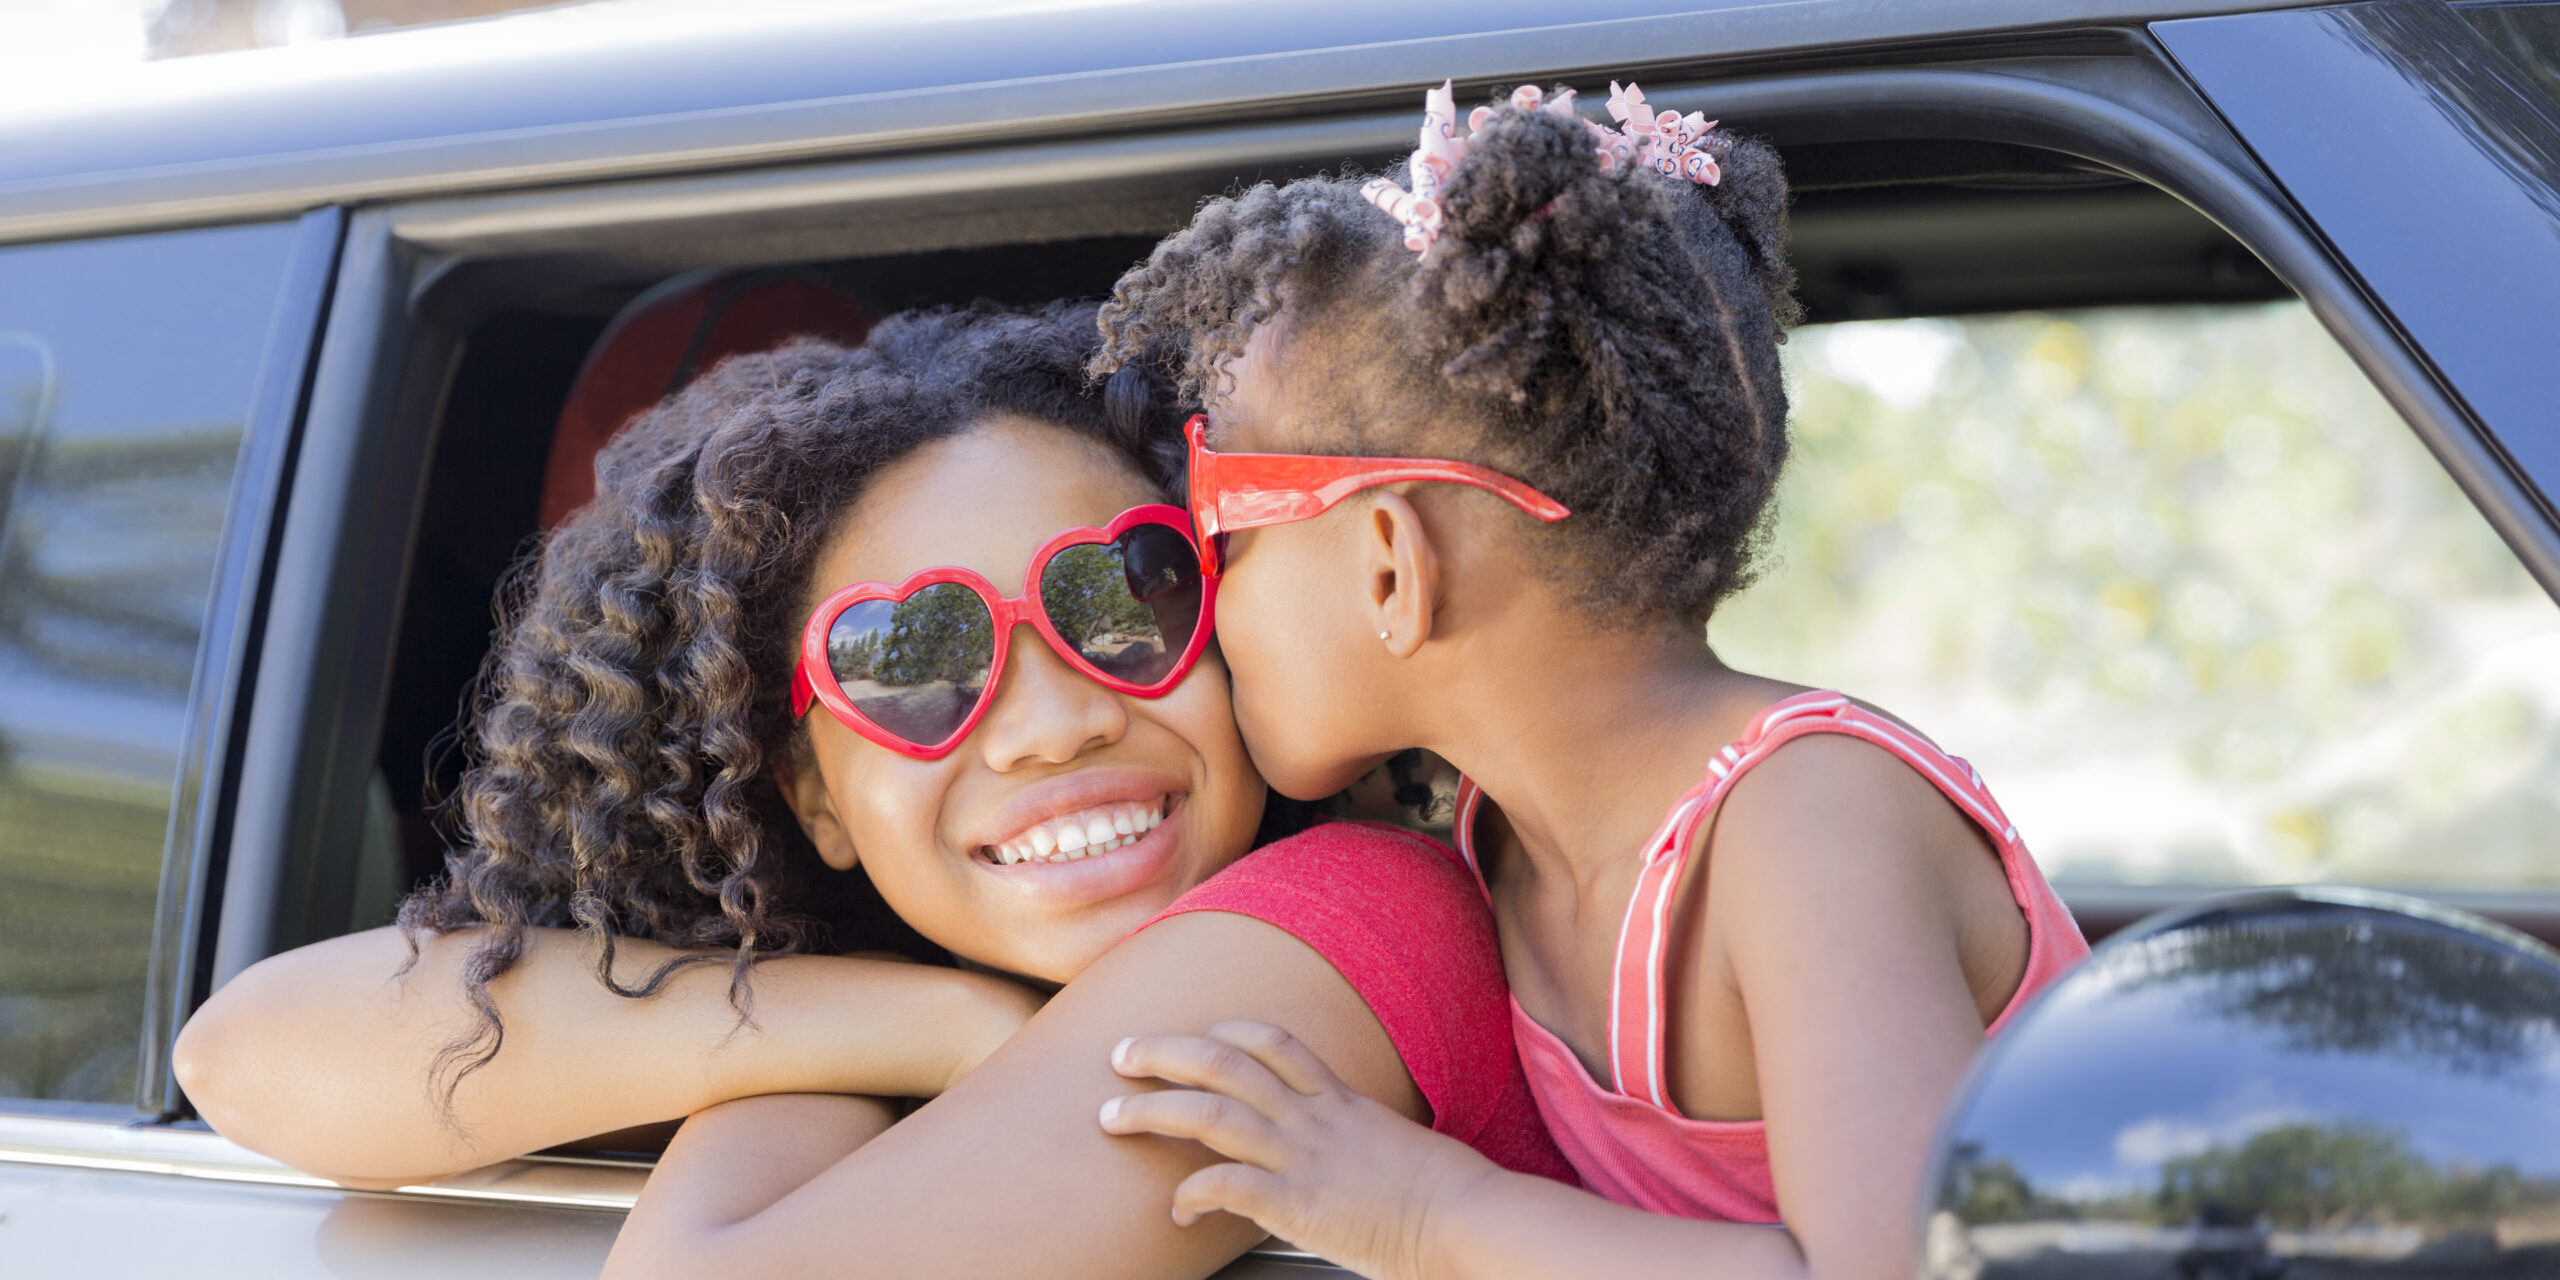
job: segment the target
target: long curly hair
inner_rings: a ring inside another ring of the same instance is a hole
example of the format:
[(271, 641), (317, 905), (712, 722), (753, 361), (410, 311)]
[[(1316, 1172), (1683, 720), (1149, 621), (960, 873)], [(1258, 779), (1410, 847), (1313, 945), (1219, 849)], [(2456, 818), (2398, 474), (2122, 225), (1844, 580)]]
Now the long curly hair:
[[(723, 363), (629, 426), (597, 458), (598, 492), (514, 577), (471, 713), (468, 768), (446, 812), (458, 828), (444, 876), (404, 900), (397, 921), (411, 936), (484, 928), (464, 967), (475, 1023), (434, 1065), (442, 1098), (501, 1050), (505, 1031), (488, 985), (523, 958), (528, 926), (572, 926), (602, 939), (596, 973), (618, 995), (648, 996), (685, 964), (729, 960), (732, 1004), (747, 1017), (749, 967), (761, 956), (877, 945), (898, 926), (858, 877), (827, 870), (785, 804), (769, 764), (807, 742), (789, 707), (789, 684), (813, 558), (879, 469), (1000, 411), (1054, 424), (1113, 447), (1156, 484), (1166, 483), (1166, 410), (1136, 369), (1098, 388), (1084, 374), (1099, 342), (1090, 305), (1015, 311), (984, 305), (884, 320), (859, 350), (807, 340)], [(629, 936), (699, 950), (626, 985), (614, 975), (615, 940)]]
[(1122, 279), (1100, 315), (1107, 341), (1095, 369), (1108, 372), (1177, 351), (1182, 389), (1196, 404), (1212, 397), (1221, 362), (1239, 353), (1254, 328), (1286, 312), (1290, 396), (1305, 418), (1330, 431), (1320, 447), (1347, 453), (1442, 452), (1475, 459), (1522, 477), (1571, 508), (1572, 518), (1528, 534), (1586, 603), (1615, 617), (1703, 619), (1747, 580), (1788, 445), (1778, 344), (1801, 316), (1785, 251), (1788, 192), (1777, 153), (1764, 143), (1718, 130), (1705, 140), (1723, 167), (1719, 185), (1699, 187), (1632, 164), (1602, 172), (1584, 126), (1552, 111), (1517, 109), (1500, 100), (1446, 181), (1444, 230), (1420, 258), (1403, 246), (1400, 225), (1361, 196), (1361, 174), (1310, 178), (1215, 199)]

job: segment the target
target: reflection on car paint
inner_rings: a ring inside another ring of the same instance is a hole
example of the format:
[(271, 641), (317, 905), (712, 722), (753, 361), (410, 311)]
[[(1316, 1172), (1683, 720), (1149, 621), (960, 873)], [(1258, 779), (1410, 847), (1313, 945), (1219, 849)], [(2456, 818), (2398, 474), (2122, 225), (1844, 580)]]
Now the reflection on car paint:
[(2337, 1275), (2524, 1275), (2560, 1269), (2560, 954), (2497, 926), (2388, 895), (2336, 890), (2254, 894), (2109, 942), (1992, 1044), (1951, 1114), (1934, 1180), (1936, 1195), (1924, 1242), (1930, 1275), (1956, 1280), (2051, 1276), (2311, 1277)]

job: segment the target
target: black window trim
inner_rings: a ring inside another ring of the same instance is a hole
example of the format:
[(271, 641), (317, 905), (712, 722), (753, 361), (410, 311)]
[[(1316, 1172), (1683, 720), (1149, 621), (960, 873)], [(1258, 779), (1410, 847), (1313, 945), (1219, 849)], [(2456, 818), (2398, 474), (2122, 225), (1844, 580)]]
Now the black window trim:
[(216, 568), (192, 676), (158, 888), (136, 1087), (136, 1109), (146, 1116), (167, 1118), (184, 1106), (169, 1064), (169, 1047), (185, 1018), (209, 990), (205, 984), (209, 918), (219, 905), (207, 893), (217, 885), (231, 811), (226, 801), (239, 759), (238, 740), (256, 673), (255, 662), (282, 497), (344, 224), (343, 210), (327, 207), (308, 211), (298, 220), (235, 468)]
[(348, 218), (276, 544), (257, 663), (264, 676), (246, 714), (207, 991), (265, 956), (303, 942), (321, 880), (352, 875), (350, 851), (360, 838), (373, 745), (378, 738), (403, 586), (442, 386), (457, 349), (451, 336), (414, 326), (407, 311), (409, 263), (378, 208)]

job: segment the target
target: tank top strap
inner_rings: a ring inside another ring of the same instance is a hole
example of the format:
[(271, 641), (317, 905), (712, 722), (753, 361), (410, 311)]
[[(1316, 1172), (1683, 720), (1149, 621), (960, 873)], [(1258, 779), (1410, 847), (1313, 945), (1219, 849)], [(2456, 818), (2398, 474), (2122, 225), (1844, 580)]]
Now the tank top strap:
[[(1667, 1090), (1665, 953), (1672, 907), (1698, 834), (1735, 782), (1784, 744), (1813, 733), (1847, 733), (1891, 752), (1933, 783), (1996, 840), (2014, 888), (2020, 856), (2016, 832), (1971, 766), (1894, 722), (1866, 710), (1836, 691), (1818, 690), (1787, 697), (1760, 710), (1738, 739), (1713, 755), (1701, 780), (1677, 799), (1642, 851), (1643, 863), (1621, 925), (1613, 965), (1608, 1042), (1613, 1091), (1675, 1114)], [(1484, 797), (1472, 780), (1461, 777), (1453, 842), (1481, 887), (1484, 875), (1473, 835)]]
[(1470, 777), (1460, 774), (1456, 799), (1453, 836), (1453, 843), (1467, 869), (1474, 874), (1480, 886), (1484, 886), (1484, 877), (1473, 837), (1474, 827), (1481, 808), (1483, 793)]
[(1772, 704), (1757, 715), (1742, 736), (1712, 757), (1705, 778), (1675, 804), (1668, 819), (1644, 851), (1645, 862), (1620, 935), (1613, 974), (1609, 1047), (1615, 1091), (1671, 1112), (1666, 1069), (1667, 982), (1664, 971), (1671, 910), (1699, 831), (1739, 779), (1789, 741), (1819, 733), (1847, 734), (1883, 748), (1920, 773), (1993, 837), (2012, 881), (2020, 855), (2016, 832), (1971, 765), (1942, 751), (1917, 734), (1834, 691), (1809, 691)]

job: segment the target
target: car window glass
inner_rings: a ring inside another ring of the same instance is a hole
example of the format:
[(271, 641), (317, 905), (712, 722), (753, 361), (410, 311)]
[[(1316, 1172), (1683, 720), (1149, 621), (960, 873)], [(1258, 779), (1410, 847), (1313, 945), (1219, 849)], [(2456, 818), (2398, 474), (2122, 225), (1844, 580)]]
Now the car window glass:
[(132, 1102), (155, 903), (191, 677), (241, 440), (295, 227), (288, 223), (0, 249), (0, 1098)]
[(2301, 304), (2285, 302), (1845, 323), (1799, 329), (1787, 346), (1797, 437), (1765, 577), (1715, 617), (1711, 637), (1737, 666), (1865, 696), (1908, 718), (1981, 769), (2049, 873), (2062, 883), (2218, 885), (2332, 880), (2454, 889), (2560, 885), (2560, 610)]
[(2534, 3), (2494, 3), (2459, 6), (2458, 11), (2481, 36), (2516, 62), (2542, 88), (2549, 104), (2560, 110), (2560, 4), (2541, 0)]

